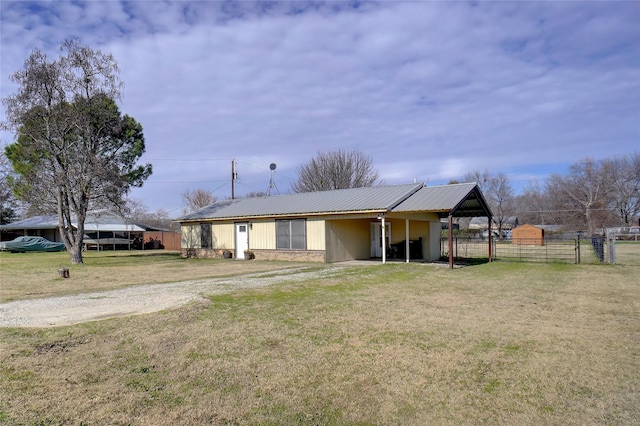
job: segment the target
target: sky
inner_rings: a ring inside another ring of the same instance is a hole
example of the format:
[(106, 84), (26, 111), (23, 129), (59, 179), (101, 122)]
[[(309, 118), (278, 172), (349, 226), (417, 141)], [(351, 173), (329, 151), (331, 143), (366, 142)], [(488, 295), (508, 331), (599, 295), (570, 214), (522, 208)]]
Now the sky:
[[(640, 151), (640, 1), (475, 2), (403, 1), (254, 2), (246, 1), (1, 1), (0, 6), (0, 98), (5, 98), (18, 90), (8, 77), (24, 67), (24, 61), (35, 47), (57, 59), (63, 40), (76, 36), (81, 44), (115, 55), (124, 87), (120, 110), (136, 119), (144, 128), (146, 152), (139, 162), (153, 164), (153, 173), (142, 188), (135, 188), (130, 195), (152, 211), (162, 209), (175, 218), (183, 213), (185, 190), (206, 189), (222, 199), (231, 197), (231, 162), (236, 161), (235, 196), (253, 192), (289, 193), (300, 167), (321, 151), (358, 150), (370, 157), (385, 185), (423, 182), (429, 185), (445, 184), (475, 170), (507, 174), (517, 193), (532, 181), (542, 182), (552, 173), (567, 174), (569, 166), (585, 159), (613, 158)], [(0, 144), (13, 143), (14, 135), (0, 132)]]

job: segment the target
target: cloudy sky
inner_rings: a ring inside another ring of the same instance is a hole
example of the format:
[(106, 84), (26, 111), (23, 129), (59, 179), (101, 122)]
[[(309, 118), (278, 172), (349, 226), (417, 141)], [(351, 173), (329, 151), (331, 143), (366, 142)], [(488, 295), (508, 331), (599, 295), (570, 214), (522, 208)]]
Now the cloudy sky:
[[(370, 156), (386, 184), (421, 182), (444, 184), (474, 170), (507, 173), (517, 190), (533, 179), (541, 181), (551, 173), (567, 173), (568, 166), (584, 158), (603, 159), (640, 151), (640, 2), (487, 2), (383, 1), (378, 2), (120, 1), (1, 1), (0, 98), (16, 91), (9, 79), (35, 47), (57, 58), (62, 40), (76, 36), (82, 43), (116, 56), (125, 86), (121, 109), (143, 125), (148, 149), (141, 161), (153, 163), (154, 173), (144, 186), (131, 193), (152, 211), (162, 208), (175, 217), (182, 213), (181, 193), (188, 189), (207, 188), (223, 199), (231, 195), (231, 161), (237, 161), (236, 195), (269, 189), (270, 163), (277, 163), (272, 193), (287, 193), (299, 167), (320, 151), (357, 149)], [(2, 133), (2, 145), (12, 142), (12, 134)]]

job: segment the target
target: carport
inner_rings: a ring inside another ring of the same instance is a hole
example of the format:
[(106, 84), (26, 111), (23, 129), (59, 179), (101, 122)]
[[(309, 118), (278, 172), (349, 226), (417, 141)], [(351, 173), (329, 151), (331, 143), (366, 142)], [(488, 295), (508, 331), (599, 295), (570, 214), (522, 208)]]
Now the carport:
[[(488, 245), (489, 261), (493, 258), (492, 247), (491, 226), (492, 212), (476, 183), (463, 183), (432, 187), (423, 187), (410, 197), (390, 210), (394, 213), (409, 214), (420, 214), (431, 213), (436, 214), (439, 218), (448, 220), (448, 235), (449, 267), (454, 268), (453, 245), (453, 217), (487, 217), (489, 233)], [(383, 230), (385, 217), (381, 216), (382, 228)], [(406, 218), (407, 222), (407, 234), (410, 221)], [(406, 262), (410, 261), (407, 256)], [(407, 253), (409, 248), (407, 243)], [(383, 263), (385, 258), (383, 253)]]

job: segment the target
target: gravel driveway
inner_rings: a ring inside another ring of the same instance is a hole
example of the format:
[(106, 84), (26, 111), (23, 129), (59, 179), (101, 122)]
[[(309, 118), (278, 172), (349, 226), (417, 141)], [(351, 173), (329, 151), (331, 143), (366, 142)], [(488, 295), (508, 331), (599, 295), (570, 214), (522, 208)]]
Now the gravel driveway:
[(299, 281), (329, 276), (344, 267), (333, 267), (325, 269), (307, 272), (303, 269), (290, 269), (256, 273), (233, 277), (186, 281), (166, 284), (144, 285), (109, 291), (48, 298), (14, 301), (0, 304), (0, 327), (46, 327), (67, 325), (120, 316), (147, 313), (180, 306), (202, 298), (206, 295), (226, 293), (242, 289), (263, 287), (276, 283)]

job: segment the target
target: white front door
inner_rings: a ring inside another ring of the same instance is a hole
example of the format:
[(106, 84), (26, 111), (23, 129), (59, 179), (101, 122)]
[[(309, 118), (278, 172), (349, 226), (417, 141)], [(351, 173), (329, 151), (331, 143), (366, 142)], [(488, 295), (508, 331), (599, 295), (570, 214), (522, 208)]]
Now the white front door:
[(244, 259), (244, 251), (248, 249), (249, 245), (248, 238), (248, 223), (244, 222), (240, 223), (235, 223), (235, 248), (236, 246), (235, 255), (235, 259)]
[[(382, 229), (381, 222), (371, 222), (371, 257), (375, 258), (382, 257)], [(385, 233), (386, 247), (389, 248), (390, 246), (391, 226), (391, 222), (385, 222)]]

